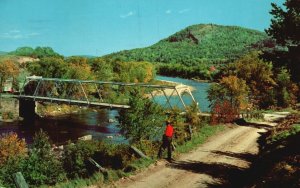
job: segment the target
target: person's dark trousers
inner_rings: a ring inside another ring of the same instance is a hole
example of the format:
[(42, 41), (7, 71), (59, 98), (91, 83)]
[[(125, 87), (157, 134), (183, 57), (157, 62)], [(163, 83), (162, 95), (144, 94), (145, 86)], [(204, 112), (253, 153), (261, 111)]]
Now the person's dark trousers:
[(172, 152), (172, 145), (171, 147), (172, 138), (170, 137), (165, 136), (167, 135), (163, 135), (162, 144), (159, 149), (158, 156), (159, 159), (160, 157), (161, 159), (163, 150), (167, 148), (168, 150), (168, 160), (171, 160)]

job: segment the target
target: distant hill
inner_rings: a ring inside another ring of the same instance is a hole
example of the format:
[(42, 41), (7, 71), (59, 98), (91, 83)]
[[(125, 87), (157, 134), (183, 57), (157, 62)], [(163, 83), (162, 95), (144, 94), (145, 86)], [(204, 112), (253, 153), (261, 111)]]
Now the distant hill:
[(95, 58), (98, 56), (90, 55), (73, 55), (68, 57), (80, 57), (90, 59), (91, 58)]
[(123, 61), (145, 61), (172, 64), (180, 64), (186, 66), (196, 66), (200, 63), (222, 63), (234, 60), (247, 52), (251, 49), (251, 45), (263, 40), (267, 38), (267, 35), (263, 32), (235, 26), (226, 26), (211, 24), (201, 24), (190, 26), (170, 36), (149, 47), (130, 50), (126, 50), (104, 56), (105, 57), (119, 59)]
[(4, 55), (8, 53), (7, 52), (1, 51), (0, 50), (0, 55)]
[(16, 49), (16, 50), (9, 53), (11, 55), (20, 56), (24, 56), (34, 58), (52, 57), (58, 57), (63, 58), (63, 56), (54, 51), (51, 47), (41, 47), (39, 46), (35, 48), (29, 47), (20, 47)]

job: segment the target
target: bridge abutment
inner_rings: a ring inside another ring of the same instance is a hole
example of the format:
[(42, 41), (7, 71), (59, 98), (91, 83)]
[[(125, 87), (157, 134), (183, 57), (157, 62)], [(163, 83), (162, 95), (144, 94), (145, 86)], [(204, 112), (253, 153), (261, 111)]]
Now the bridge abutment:
[(25, 119), (26, 120), (31, 120), (35, 118), (37, 116), (36, 111), (36, 102), (32, 100), (20, 99), (19, 100), (19, 116)]

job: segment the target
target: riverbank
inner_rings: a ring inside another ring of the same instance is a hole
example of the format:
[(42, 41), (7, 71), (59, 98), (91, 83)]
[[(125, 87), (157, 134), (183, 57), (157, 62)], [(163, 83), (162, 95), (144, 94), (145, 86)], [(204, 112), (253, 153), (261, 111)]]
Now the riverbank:
[(79, 112), (79, 111), (83, 109), (82, 107), (73, 105), (62, 104), (44, 103), (38, 103), (37, 106), (37, 111), (36, 113), (41, 117), (54, 117), (61, 116), (69, 114), (75, 114)]
[[(186, 85), (179, 82), (170, 81), (164, 80), (159, 80), (160, 84), (163, 85), (168, 85), (175, 86), (179, 88), (187, 88), (190, 92), (191, 90), (191, 92), (196, 90), (196, 88), (192, 86)], [(168, 96), (173, 96), (178, 95), (175, 91), (174, 93), (174, 89), (166, 88), (166, 89), (154, 91), (152, 93), (153, 96), (163, 96), (164, 94), (164, 93)]]

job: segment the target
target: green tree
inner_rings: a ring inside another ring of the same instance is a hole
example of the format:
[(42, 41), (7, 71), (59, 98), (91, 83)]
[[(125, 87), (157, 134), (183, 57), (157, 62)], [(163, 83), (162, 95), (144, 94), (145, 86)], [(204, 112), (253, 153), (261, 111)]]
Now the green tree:
[(143, 140), (148, 140), (154, 138), (158, 132), (157, 130), (163, 125), (164, 119), (163, 111), (161, 107), (144, 96), (142, 92), (136, 89), (131, 92), (129, 102), (130, 109), (120, 110), (120, 119), (119, 117), (121, 131), (124, 132), (125, 137), (129, 139), (131, 143), (135, 143), (139, 142)]
[(113, 72), (113, 68), (112, 63), (107, 60), (106, 60), (102, 58), (96, 58), (91, 60), (90, 59), (91, 68), (94, 73), (97, 80), (105, 81), (109, 81), (113, 80), (114, 76)]
[(292, 80), (299, 82), (300, 80), (300, 46), (300, 0), (286, 0), (283, 7), (279, 6), (272, 2), (272, 8), (271, 12), (272, 16), (270, 28), (266, 30), (267, 34), (275, 39), (280, 48), (277, 48), (269, 55), (273, 62), (277, 64), (277, 66), (286, 66), (290, 71), (292, 75)]
[(34, 53), (34, 49), (30, 47), (19, 47), (21, 48), (17, 48), (14, 52), (11, 53), (13, 54), (21, 56), (28, 56), (32, 57)]
[(277, 95), (278, 105), (282, 107), (286, 107), (293, 106), (297, 103), (297, 94), (299, 90), (299, 89), (296, 84), (295, 84), (291, 81), (291, 77), (290, 74), (287, 69), (284, 68), (283, 67), (277, 75), (276, 82), (277, 80), (277, 85), (276, 89), (277, 91)]
[(33, 74), (39, 76), (41, 76), (49, 78), (63, 78), (66, 76), (68, 69), (68, 65), (63, 59), (55, 57), (48, 57), (44, 58), (39, 61), (30, 63), (28, 66), (28, 70)]
[(145, 83), (149, 82), (153, 80), (155, 76), (155, 66), (148, 62), (117, 62), (115, 66), (114, 64), (114, 71), (116, 74), (115, 76), (117, 81), (126, 82)]
[(93, 80), (94, 78), (94, 76), (92, 72), (91, 67), (88, 63), (87, 60), (87, 58), (73, 56), (67, 59), (66, 62), (68, 65), (66, 75), (64, 75), (65, 78), (70, 79), (74, 79), (89, 80)]
[(9, 54), (11, 54), (21, 56), (27, 56), (35, 58), (55, 57), (60, 57), (60, 58), (64, 57), (54, 51), (51, 47), (39, 47), (39, 46), (34, 49), (30, 47), (22, 47), (18, 48), (14, 51)]

